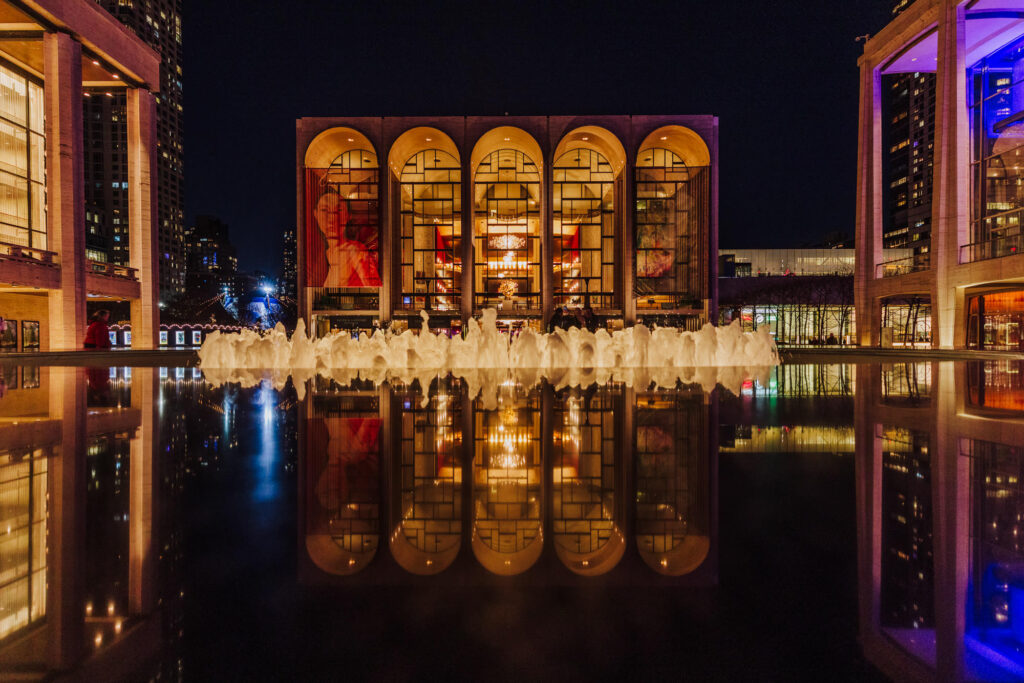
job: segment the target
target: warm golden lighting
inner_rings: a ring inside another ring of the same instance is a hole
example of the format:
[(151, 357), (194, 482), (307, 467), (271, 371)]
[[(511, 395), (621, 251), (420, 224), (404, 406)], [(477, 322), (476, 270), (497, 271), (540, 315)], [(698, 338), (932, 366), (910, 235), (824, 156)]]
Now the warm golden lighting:
[(115, 612), (115, 605), (113, 601), (109, 601), (107, 607), (107, 615), (109, 616), (113, 616)]
[(103, 642), (103, 636), (102, 632), (97, 631), (94, 638), (94, 643), (97, 648), (101, 647)]
[(122, 631), (123, 626), (123, 622), (120, 618), (115, 622), (114, 629), (115, 634), (120, 635)]

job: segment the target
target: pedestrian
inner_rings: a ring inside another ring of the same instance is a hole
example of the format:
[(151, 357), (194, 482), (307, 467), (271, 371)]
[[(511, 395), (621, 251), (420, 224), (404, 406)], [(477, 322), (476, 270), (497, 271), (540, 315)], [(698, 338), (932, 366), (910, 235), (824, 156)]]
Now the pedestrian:
[(90, 323), (87, 330), (83, 345), (85, 349), (111, 349), (111, 344), (109, 334), (108, 320), (110, 315), (108, 310), (103, 309), (96, 312), (90, 319)]
[(556, 307), (548, 324), (548, 332), (554, 332), (554, 330), (562, 326), (563, 320), (563, 309), (560, 307)]

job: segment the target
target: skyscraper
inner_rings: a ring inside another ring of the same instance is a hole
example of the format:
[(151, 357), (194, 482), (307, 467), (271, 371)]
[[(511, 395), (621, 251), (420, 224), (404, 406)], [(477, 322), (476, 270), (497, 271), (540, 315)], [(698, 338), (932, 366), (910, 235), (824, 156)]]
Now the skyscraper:
[[(888, 248), (913, 248), (916, 255), (927, 254), (930, 248), (932, 185), (936, 83), (934, 73), (895, 73), (882, 78), (883, 118), (883, 208), (883, 247)], [(912, 0), (895, 0), (893, 8), (893, 16), (900, 14), (910, 6)]]
[(283, 234), (282, 263), (281, 276), (278, 283), (278, 297), (284, 299), (289, 299), (288, 304), (294, 307), (297, 296), (297, 281), (298, 276), (297, 263), (297, 253), (296, 230), (288, 229)]
[[(183, 162), (182, 49), (181, 0), (96, 0), (100, 5), (161, 55), (160, 92), (157, 98), (158, 178), (158, 251), (160, 301), (165, 305), (184, 293)], [(87, 89), (84, 100), (85, 162), (85, 180), (87, 215), (87, 255), (91, 259), (127, 265), (127, 132), (125, 95), (101, 88)]]
[(232, 296), (236, 296), (237, 260), (234, 246), (230, 242), (228, 226), (214, 216), (197, 216), (195, 225), (185, 231), (186, 256), (187, 267), (186, 278), (186, 287), (190, 293), (211, 296), (222, 292)]

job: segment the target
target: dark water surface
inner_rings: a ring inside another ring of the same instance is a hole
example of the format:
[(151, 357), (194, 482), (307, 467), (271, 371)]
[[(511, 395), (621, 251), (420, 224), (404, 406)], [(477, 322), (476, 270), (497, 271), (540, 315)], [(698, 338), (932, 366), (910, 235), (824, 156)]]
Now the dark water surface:
[(1024, 508), (1024, 387), (1019, 363), (786, 366), (727, 390), (680, 385), (670, 390), (612, 384), (583, 390), (489, 380), (475, 397), (459, 379), (377, 385), (315, 379), (302, 385), (211, 386), (193, 369), (0, 367), (0, 675), (91, 680), (244, 680), (603, 679), (676, 680), (1019, 680), (1024, 670), (1024, 550), (1016, 540)]

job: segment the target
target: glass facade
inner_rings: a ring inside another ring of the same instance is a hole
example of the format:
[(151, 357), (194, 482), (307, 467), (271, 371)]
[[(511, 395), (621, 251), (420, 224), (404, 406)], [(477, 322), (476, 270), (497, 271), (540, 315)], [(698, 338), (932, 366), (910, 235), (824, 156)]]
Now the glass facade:
[(1024, 351), (1024, 289), (971, 296), (967, 298), (967, 321), (968, 327), (967, 340), (968, 348), (990, 350)]
[(973, 139), (972, 167), (973, 191), (970, 244), (964, 248), (961, 261), (977, 261), (1021, 252), (1021, 217), (1024, 210), (1024, 89), (1024, 39), (1019, 39), (978, 62), (969, 72), (969, 102)]
[(47, 249), (47, 230), (45, 180), (45, 155), (43, 87), (0, 62), (0, 242), (26, 247)]
[(882, 346), (907, 347), (927, 347), (931, 345), (932, 328), (931, 319), (931, 306), (929, 297), (912, 297), (908, 298), (896, 298), (883, 301), (882, 310)]
[(495, 308), (504, 311), (541, 311), (541, 225), (539, 208), (541, 175), (535, 161), (516, 149), (501, 149), (488, 154), (477, 167), (474, 179), (475, 206), (474, 229), (474, 309)]
[(768, 325), (771, 334), (777, 343), (789, 345), (844, 345), (854, 343), (855, 317), (854, 306), (847, 304), (762, 304), (721, 311), (721, 324), (728, 324), (739, 318), (744, 331), (751, 332)]
[(443, 150), (432, 149), (419, 152), (407, 161), (400, 175), (401, 213), (401, 290), (397, 308), (413, 311), (458, 311), (461, 304), (461, 260), (462, 228), (461, 167), (458, 159)]
[(614, 173), (608, 160), (599, 152), (584, 148), (567, 151), (555, 161), (553, 169), (554, 305), (577, 307), (587, 303), (596, 308), (611, 308), (615, 306), (615, 220)]
[(6, 533), (0, 542), (0, 641), (38, 621), (46, 615), (46, 552), (48, 493), (47, 478), (48, 462), (46, 449), (0, 450), (0, 521)]
[(707, 237), (709, 173), (708, 167), (690, 168), (672, 151), (662, 148), (650, 148), (640, 151), (637, 161), (635, 194), (636, 198), (636, 277), (635, 292), (638, 311), (654, 311), (699, 308), (705, 290), (701, 278), (707, 272), (704, 265), (706, 258), (702, 241)]

